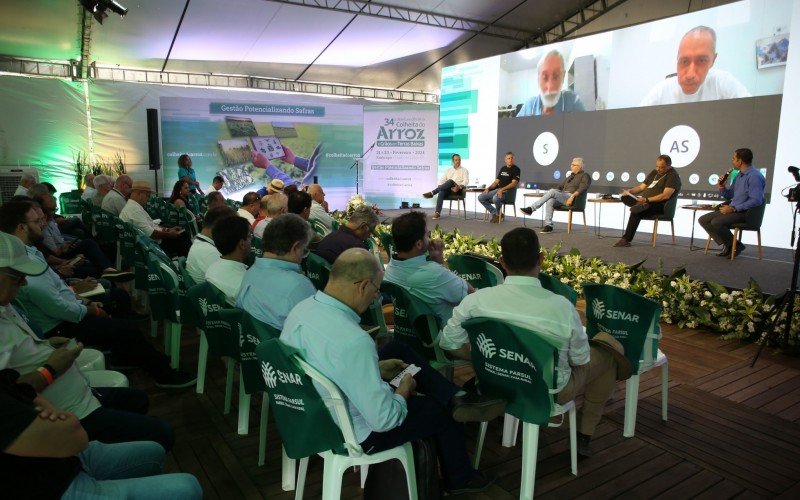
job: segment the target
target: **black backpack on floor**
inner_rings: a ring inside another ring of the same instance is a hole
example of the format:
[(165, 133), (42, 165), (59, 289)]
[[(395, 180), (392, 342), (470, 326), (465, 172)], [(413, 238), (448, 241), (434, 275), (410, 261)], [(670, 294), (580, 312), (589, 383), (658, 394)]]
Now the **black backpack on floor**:
[[(399, 460), (391, 460), (378, 464), (370, 465), (364, 488), (364, 500), (409, 500), (408, 491), (404, 469)], [(415, 471), (418, 495), (418, 500), (439, 500), (442, 496), (439, 474), (437, 447), (434, 437), (412, 441), (414, 455)]]

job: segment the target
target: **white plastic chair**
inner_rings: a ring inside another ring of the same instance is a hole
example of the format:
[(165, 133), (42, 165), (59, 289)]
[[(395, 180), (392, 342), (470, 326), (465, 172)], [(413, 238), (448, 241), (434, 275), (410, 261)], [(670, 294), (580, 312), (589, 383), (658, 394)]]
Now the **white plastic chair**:
[(89, 348), (84, 348), (78, 356), (75, 361), (76, 366), (83, 372), (102, 370), (106, 368), (104, 355), (100, 350)]
[[(417, 491), (413, 451), (411, 443), (407, 443), (391, 449), (372, 454), (366, 454), (356, 439), (345, 398), (335, 384), (299, 357), (294, 358), (309, 377), (323, 387), (330, 396), (322, 398), (339, 426), (345, 441), (348, 455), (341, 455), (328, 451), (319, 454), (324, 460), (322, 500), (329, 500), (340, 499), (341, 493), (342, 475), (347, 468), (353, 466), (362, 466), (379, 463), (397, 458), (402, 464), (405, 470), (410, 500), (417, 500)], [(300, 500), (303, 495), (308, 463), (308, 457), (300, 460), (295, 499)]]
[(167, 278), (163, 281), (169, 295), (173, 295), (176, 308), (174, 314), (177, 321), (174, 322), (164, 319), (164, 348), (170, 357), (170, 364), (173, 369), (179, 369), (181, 328), (180, 319), (179, 287), (180, 283), (177, 274), (170, 264), (160, 261), (161, 274)]
[[(640, 375), (650, 370), (660, 366), (661, 368), (661, 390), (662, 396), (661, 407), (662, 419), (665, 423), (668, 419), (668, 382), (669, 378), (668, 361), (667, 357), (660, 349), (656, 349), (656, 355), (654, 360), (652, 354), (652, 349), (648, 349), (647, 345), (643, 352), (648, 353), (640, 363), (638, 372), (626, 380), (624, 421), (623, 436), (627, 438), (634, 437), (638, 405), (639, 379)], [(662, 334), (658, 333), (647, 333), (648, 340), (655, 338), (660, 339)]]
[(95, 370), (93, 371), (83, 372), (90, 386), (94, 388), (106, 387), (115, 388), (125, 388), (129, 387), (129, 382), (126, 376), (119, 372), (108, 370)]

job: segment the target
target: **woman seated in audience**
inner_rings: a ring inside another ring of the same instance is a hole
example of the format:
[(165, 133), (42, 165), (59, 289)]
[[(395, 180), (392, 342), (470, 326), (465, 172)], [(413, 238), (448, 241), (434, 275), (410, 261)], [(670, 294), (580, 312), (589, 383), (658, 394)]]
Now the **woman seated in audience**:
[(170, 203), (171, 203), (177, 206), (185, 207), (194, 214), (197, 215), (199, 209), (194, 201), (190, 196), (188, 183), (182, 180), (178, 180), (174, 186), (170, 198)]

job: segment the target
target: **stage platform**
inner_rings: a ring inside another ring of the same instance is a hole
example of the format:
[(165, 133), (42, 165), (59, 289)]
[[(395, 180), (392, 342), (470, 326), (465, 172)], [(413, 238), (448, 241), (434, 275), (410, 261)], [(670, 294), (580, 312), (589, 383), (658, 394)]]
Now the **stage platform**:
[[(676, 268), (685, 267), (691, 278), (704, 281), (714, 281), (727, 287), (739, 289), (745, 288), (751, 278), (757, 282), (765, 293), (774, 294), (789, 289), (792, 274), (793, 250), (763, 247), (763, 259), (759, 260), (754, 232), (746, 232), (743, 241), (747, 247), (734, 261), (716, 256), (720, 249), (712, 242), (708, 255), (703, 252), (707, 235), (698, 224), (695, 229), (694, 250), (690, 251), (690, 238), (676, 236), (676, 244), (672, 243), (671, 236), (659, 234), (655, 248), (651, 246), (651, 239), (653, 222), (642, 221), (631, 247), (617, 248), (612, 246), (621, 236), (622, 230), (618, 228), (600, 228), (598, 236), (592, 224), (592, 216), (590, 210), (587, 214), (587, 229), (583, 228), (582, 214), (574, 214), (572, 233), (567, 235), (567, 224), (555, 222), (553, 233), (540, 234), (540, 243), (547, 248), (562, 243), (562, 253), (576, 247), (585, 257), (597, 257), (607, 262), (618, 262), (634, 264), (646, 259), (644, 266), (655, 271), (661, 259), (665, 275)], [(463, 232), (487, 238), (499, 238), (510, 229), (526, 225), (538, 231), (542, 226), (541, 209), (523, 221), (522, 213), (517, 210), (518, 217), (509, 216), (500, 224), (492, 224), (482, 219), (483, 215), (479, 213), (476, 219), (474, 212), (468, 212), (468, 220), (456, 215), (455, 208), (449, 217), (446, 205), (440, 220), (431, 220), (433, 209), (420, 209), (429, 216), (429, 229), (437, 225), (447, 231), (457, 228)], [(391, 223), (391, 219), (407, 210), (384, 210), (383, 220)], [(669, 223), (661, 222), (658, 229), (669, 228)], [(787, 244), (791, 235), (787, 228)]]

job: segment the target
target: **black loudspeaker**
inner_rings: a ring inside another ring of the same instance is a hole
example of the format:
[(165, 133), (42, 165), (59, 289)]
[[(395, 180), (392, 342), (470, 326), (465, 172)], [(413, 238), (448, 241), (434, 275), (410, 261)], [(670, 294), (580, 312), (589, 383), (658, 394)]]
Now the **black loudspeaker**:
[(159, 138), (159, 132), (158, 113), (157, 109), (149, 108), (147, 110), (148, 154), (149, 152), (149, 170), (161, 170), (161, 158)]
[(318, 184), (318, 176), (315, 175), (313, 178), (313, 182), (314, 184)]

